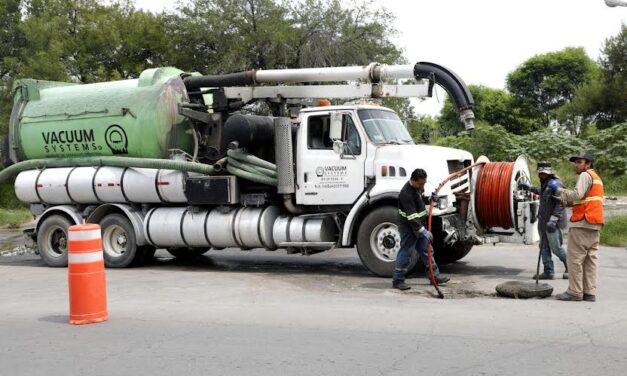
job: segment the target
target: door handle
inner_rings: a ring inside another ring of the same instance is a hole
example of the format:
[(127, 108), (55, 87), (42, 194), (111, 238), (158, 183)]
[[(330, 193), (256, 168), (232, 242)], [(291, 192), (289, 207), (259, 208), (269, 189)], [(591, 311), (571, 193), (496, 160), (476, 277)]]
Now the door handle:
[(305, 172), (304, 175), (304, 182), (307, 183), (308, 181), (308, 177), (309, 173)]

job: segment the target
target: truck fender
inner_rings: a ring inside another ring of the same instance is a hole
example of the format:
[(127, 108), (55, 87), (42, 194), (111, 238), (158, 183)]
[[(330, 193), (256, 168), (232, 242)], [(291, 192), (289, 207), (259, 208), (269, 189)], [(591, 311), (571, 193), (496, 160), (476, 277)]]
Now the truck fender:
[(92, 223), (98, 223), (107, 215), (113, 213), (123, 213), (130, 221), (134, 229), (136, 238), (136, 245), (139, 246), (147, 245), (148, 243), (145, 236), (143, 222), (144, 218), (144, 214), (129, 205), (123, 204), (103, 204), (98, 207), (91, 213), (87, 219), (87, 222)]
[(364, 192), (358, 199), (353, 206), (345, 220), (342, 232), (341, 246), (350, 246), (351, 244), (352, 235), (356, 220), (361, 212), (367, 207), (368, 199), (368, 192)]
[(362, 218), (364, 213), (368, 211), (368, 208), (378, 205), (381, 201), (388, 200), (397, 202), (398, 196), (398, 192), (387, 192), (379, 194), (373, 197), (369, 197), (368, 192), (364, 192), (353, 206), (344, 223), (342, 234), (342, 239), (341, 246), (350, 246), (355, 228), (358, 224), (358, 218)]
[(50, 207), (43, 212), (37, 219), (35, 226), (35, 233), (37, 233), (39, 229), (42, 222), (51, 215), (58, 214), (62, 215), (66, 217), (75, 225), (82, 223), (83, 219), (81, 214), (74, 206), (68, 205), (59, 205)]

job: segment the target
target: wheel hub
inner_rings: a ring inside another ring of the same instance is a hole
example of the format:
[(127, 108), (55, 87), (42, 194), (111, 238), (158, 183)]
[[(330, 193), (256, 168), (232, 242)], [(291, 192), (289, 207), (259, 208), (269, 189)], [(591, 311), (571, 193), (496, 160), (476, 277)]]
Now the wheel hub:
[(104, 230), (102, 239), (103, 243), (103, 251), (111, 257), (119, 257), (123, 255), (126, 251), (127, 242), (128, 238), (126, 233), (124, 229), (120, 226), (116, 225), (111, 225)]
[(396, 241), (394, 237), (390, 235), (388, 235), (383, 238), (383, 246), (386, 248), (391, 249), (389, 248), (394, 248), (396, 244)]
[(374, 254), (377, 258), (385, 262), (394, 262), (397, 254), (400, 249), (400, 234), (397, 225), (389, 222), (385, 222), (375, 226), (371, 234), (370, 244)]
[(117, 244), (123, 247), (127, 246), (126, 245), (127, 239), (125, 235), (126, 234), (120, 234), (117, 238), (116, 240)]
[(62, 257), (67, 250), (67, 236), (64, 230), (60, 227), (56, 226), (51, 229), (46, 237), (48, 246), (51, 252), (51, 256), (58, 257)]

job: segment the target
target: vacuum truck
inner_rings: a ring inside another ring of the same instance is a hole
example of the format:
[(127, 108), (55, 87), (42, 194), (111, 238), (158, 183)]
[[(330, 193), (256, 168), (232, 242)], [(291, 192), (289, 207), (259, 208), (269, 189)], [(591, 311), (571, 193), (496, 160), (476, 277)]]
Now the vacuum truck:
[(221, 75), (189, 74), (171, 67), (144, 70), (137, 79), (91, 84), (80, 84), (24, 79), (13, 84), (14, 104), (10, 120), (8, 144), (3, 149), (3, 158), (9, 167), (0, 172), (0, 180), (15, 176), (15, 192), (37, 219), (31, 234), (47, 266), (67, 266), (67, 227), (84, 221), (101, 225), (105, 266), (124, 267), (141, 263), (161, 247), (180, 258), (228, 248), (277, 250), (306, 255), (354, 246), (365, 267), (376, 275), (390, 277), (399, 245), (397, 195), (416, 167), (429, 173), (425, 192), (432, 193), (441, 182), (432, 216), (435, 258), (443, 263), (458, 261), (477, 243), (504, 241), (532, 243), (537, 240), (535, 199), (517, 188), (518, 181), (529, 180), (529, 166), (524, 156), (513, 162), (489, 162), (484, 156), (475, 161), (470, 152), (449, 148), (415, 144), (396, 112), (371, 102), (378, 97), (431, 97), (435, 83), (443, 87), (451, 97), (467, 130), (474, 128), (473, 98), (463, 81), (453, 71), (433, 63), (421, 62), (410, 65), (385, 65), (374, 63), (364, 66), (250, 71)]

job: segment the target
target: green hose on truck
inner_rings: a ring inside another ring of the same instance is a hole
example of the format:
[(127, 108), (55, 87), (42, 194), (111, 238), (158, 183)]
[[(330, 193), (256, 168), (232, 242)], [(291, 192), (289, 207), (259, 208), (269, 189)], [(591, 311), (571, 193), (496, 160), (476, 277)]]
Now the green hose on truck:
[[(27, 160), (10, 166), (0, 171), (0, 183), (4, 182), (23, 171), (35, 169), (66, 167), (79, 167), (102, 166), (160, 169), (193, 172), (208, 175), (216, 174), (213, 166), (200, 163), (178, 160), (120, 157), (77, 157), (75, 158), (56, 158)], [(244, 162), (232, 157), (227, 158), (227, 170), (234, 175), (252, 181), (269, 185), (276, 186), (276, 166), (273, 171), (270, 163), (240, 151), (232, 153), (242, 160), (248, 157), (259, 164), (265, 162), (264, 167), (259, 166), (250, 162)]]

